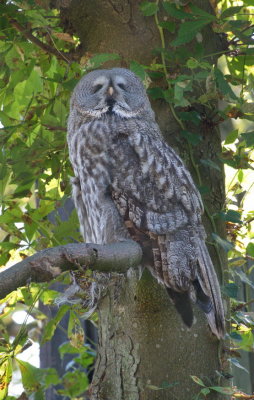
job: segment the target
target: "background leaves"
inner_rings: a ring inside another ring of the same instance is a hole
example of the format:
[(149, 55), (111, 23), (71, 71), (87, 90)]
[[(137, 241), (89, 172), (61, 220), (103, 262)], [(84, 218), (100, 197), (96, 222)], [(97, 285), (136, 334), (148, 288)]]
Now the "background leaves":
[[(253, 232), (254, 210), (248, 198), (253, 182), (253, 155), (254, 137), (251, 124), (254, 118), (253, 78), (254, 74), (253, 29), (253, 0), (248, 0), (236, 7), (231, 0), (222, 0), (219, 8), (208, 13), (188, 2), (180, 3), (165, 1), (144, 1), (139, 8), (145, 18), (155, 18), (162, 39), (161, 48), (154, 51), (154, 59), (152, 65), (141, 65), (134, 59), (129, 66), (144, 82), (152, 98), (167, 102), (171, 111), (180, 122), (180, 145), (184, 140), (198, 178), (200, 169), (216, 175), (224, 165), (227, 176), (227, 201), (213, 216), (206, 210), (213, 227), (218, 217), (227, 223), (228, 236), (226, 241), (215, 231), (208, 241), (218, 253), (223, 249), (229, 254), (229, 282), (225, 283), (224, 292), (230, 299), (232, 307), (232, 351), (241, 349), (253, 351), (253, 317), (251, 313), (252, 263), (254, 255)], [(1, 212), (0, 219), (1, 265), (17, 261), (43, 248), (80, 240), (76, 212), (72, 212), (68, 219), (64, 219), (66, 202), (70, 194), (69, 176), (72, 175), (66, 145), (66, 123), (70, 93), (84, 72), (102, 66), (105, 62), (120, 60), (120, 55), (110, 53), (78, 54), (79, 39), (63, 31), (59, 24), (59, 12), (54, 9), (43, 9), (38, 1), (1, 2), (0, 43), (0, 134), (1, 141), (0, 162), (0, 194)], [(69, 342), (60, 348), (61, 355), (78, 353), (75, 362), (84, 368), (89, 368), (95, 356), (90, 347), (83, 346), (83, 338), (78, 321), (78, 309), (62, 306), (55, 317), (44, 328), (43, 341), (50, 340), (62, 317), (70, 311), (68, 330)], [(11, 295), (1, 305), (0, 320), (8, 319), (16, 306), (22, 305), (41, 322), (46, 318), (34, 307), (39, 297), (46, 304), (51, 304), (57, 295), (53, 290), (31, 284)], [(4, 324), (0, 326), (2, 338), (0, 349), (1, 358), (0, 369), (0, 399), (6, 397), (8, 385), (12, 375), (13, 360), (26, 346), (29, 332), (22, 328), (14, 344), (9, 339), (9, 333)], [(233, 121), (229, 133), (223, 142), (223, 154), (213, 159), (194, 158), (193, 151), (204, 139), (196, 133), (196, 128), (205, 123), (223, 131), (223, 127), (229, 120)], [(45, 388), (58, 383), (60, 379), (54, 370), (37, 369), (24, 362), (18, 362), (26, 392), (37, 391), (37, 398), (43, 398)], [(88, 386), (86, 373), (77, 371), (67, 371), (62, 381), (62, 396), (79, 396)], [(218, 40), (224, 39), (226, 46), (217, 65), (213, 61), (215, 55), (204, 55), (202, 29), (208, 26), (216, 32)], [(202, 388), (200, 392), (203, 397), (213, 391), (231, 395), (230, 389), (207, 385), (200, 377), (191, 377)], [(246, 288), (246, 300), (241, 301), (238, 287)], [(202, 194), (209, 196), (209, 189), (198, 182)], [(215, 113), (211, 112), (219, 101), (221, 106)], [(175, 33), (175, 40), (171, 41), (171, 33)], [(232, 358), (234, 366), (239, 361)], [(77, 52), (78, 56), (71, 58)], [(26, 36), (29, 31), (30, 39)]]

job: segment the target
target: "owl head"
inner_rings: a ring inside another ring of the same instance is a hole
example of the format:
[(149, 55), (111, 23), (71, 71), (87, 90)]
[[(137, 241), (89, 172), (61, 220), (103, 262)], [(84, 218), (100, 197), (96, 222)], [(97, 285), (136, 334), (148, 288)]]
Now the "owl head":
[(79, 82), (75, 88), (71, 100), (71, 110), (75, 110), (88, 120), (104, 118), (106, 115), (109, 119), (112, 115), (125, 119), (140, 117), (147, 119), (154, 119), (154, 113), (151, 108), (145, 89), (140, 79), (128, 69), (118, 68), (109, 69), (105, 69), (92, 71), (84, 76)]

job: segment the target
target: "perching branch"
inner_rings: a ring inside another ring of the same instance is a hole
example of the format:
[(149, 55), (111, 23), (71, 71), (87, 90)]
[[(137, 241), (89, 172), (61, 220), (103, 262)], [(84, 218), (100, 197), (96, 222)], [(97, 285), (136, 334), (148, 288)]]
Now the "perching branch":
[(47, 53), (55, 55), (58, 58), (60, 58), (69, 63), (70, 63), (70, 59), (67, 56), (48, 44), (44, 43), (34, 36), (28, 29), (23, 26), (16, 20), (12, 18), (13, 19), (9, 19), (10, 24), (18, 31), (24, 35), (24, 37), (33, 43)]
[(138, 266), (141, 261), (142, 255), (141, 247), (135, 241), (125, 241), (104, 245), (77, 243), (64, 245), (46, 249), (35, 254), (12, 266), (0, 269), (0, 299), (5, 297), (7, 294), (21, 286), (25, 285), (30, 281), (42, 282), (49, 281), (64, 271), (89, 267), (90, 269), (102, 272), (117, 272), (122, 273), (126, 272), (129, 268)]

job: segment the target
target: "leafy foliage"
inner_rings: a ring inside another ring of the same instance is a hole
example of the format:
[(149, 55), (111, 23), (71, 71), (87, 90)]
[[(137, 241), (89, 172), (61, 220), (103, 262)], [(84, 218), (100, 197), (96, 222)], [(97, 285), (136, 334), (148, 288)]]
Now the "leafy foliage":
[[(223, 164), (230, 179), (228, 183), (227, 204), (211, 216), (207, 208), (206, 214), (215, 230), (209, 239), (219, 255), (221, 248), (229, 254), (229, 280), (222, 289), (232, 304), (232, 330), (230, 334), (233, 355), (237, 349), (253, 350), (254, 344), (253, 328), (254, 322), (250, 307), (253, 301), (249, 296), (243, 301), (239, 300), (239, 284), (246, 285), (246, 294), (254, 286), (250, 277), (253, 270), (254, 248), (252, 225), (254, 218), (253, 206), (246, 203), (253, 179), (253, 158), (254, 135), (249, 124), (254, 120), (253, 84), (254, 44), (252, 28), (253, 1), (246, 1), (236, 7), (231, 0), (221, 0), (219, 9), (209, 13), (188, 2), (182, 7), (178, 2), (157, 0), (141, 2), (140, 11), (146, 18), (154, 18), (161, 37), (161, 48), (156, 49), (154, 62), (150, 65), (141, 65), (134, 59), (129, 66), (145, 83), (152, 98), (165, 100), (180, 127), (180, 139), (185, 141), (200, 190), (204, 198), (209, 191), (202, 181), (201, 171), (206, 168), (215, 173), (221, 171)], [(98, 67), (107, 61), (120, 59), (118, 54), (95, 54), (81, 57), (79, 61), (74, 56), (80, 40), (59, 28), (59, 11), (41, 8), (40, 2), (32, 0), (24, 1), (1, 2), (0, 51), (2, 61), (0, 65), (0, 106), (1, 135), (0, 200), (1, 204), (0, 227), (0, 260), (2, 265), (16, 261), (41, 249), (80, 239), (76, 212), (72, 212), (67, 221), (63, 217), (64, 205), (70, 194), (69, 177), (72, 173), (68, 159), (66, 144), (66, 121), (70, 93), (84, 71)], [(88, 388), (88, 380), (85, 372), (93, 362), (94, 354), (88, 345), (83, 346), (84, 334), (79, 321), (79, 309), (65, 305), (60, 307), (55, 317), (46, 324), (45, 317), (35, 306), (39, 298), (45, 304), (52, 304), (58, 294), (44, 285), (31, 284), (12, 293), (0, 303), (1, 342), (0, 347), (0, 400), (6, 398), (15, 359), (21, 372), (23, 385), (27, 393), (35, 393), (36, 399), (43, 399), (46, 388), (62, 383), (58, 393), (68, 398), (77, 397)], [(63, 377), (59, 377), (54, 369), (40, 369), (18, 359), (18, 355), (29, 346), (29, 333), (24, 323), (14, 341), (10, 339), (8, 330), (3, 323), (22, 302), (28, 311), (45, 322), (41, 342), (50, 340), (62, 317), (69, 313), (68, 337), (70, 341), (59, 348), (61, 358), (66, 354), (79, 354), (73, 360), (81, 369), (72, 366)], [(216, 159), (194, 159), (195, 149), (202, 144), (203, 139), (194, 129), (204, 123), (204, 114), (214, 130), (230, 119), (236, 123), (223, 142), (223, 154)], [(203, 44), (203, 30), (208, 27), (221, 37), (227, 33), (227, 47), (218, 54), (206, 55)], [(201, 387), (199, 396), (205, 397), (214, 390), (228, 396), (236, 394), (238, 390), (207, 384), (199, 377), (192, 376), (192, 380)], [(229, 230), (227, 239), (220, 237), (216, 229), (217, 220), (225, 221)], [(150, 385), (152, 390), (163, 390), (175, 384), (166, 383), (160, 387)], [(231, 357), (231, 363), (240, 368), (241, 364), (235, 357)], [(214, 113), (215, 104), (220, 100), (224, 105)], [(219, 64), (214, 63), (220, 54)], [(166, 86), (159, 83), (164, 78)]]
[[(41, 249), (66, 243), (80, 239), (76, 213), (72, 212), (67, 221), (62, 217), (66, 198), (70, 196), (69, 177), (72, 173), (68, 159), (66, 144), (66, 122), (70, 93), (83, 73), (79, 63), (69, 61), (68, 51), (75, 50), (76, 39), (62, 32), (59, 23), (58, 11), (41, 9), (34, 1), (26, 2), (0, 3), (1, 20), (0, 35), (0, 50), (2, 62), (0, 67), (1, 85), (0, 101), (1, 139), (0, 199), (1, 203), (0, 230), (1, 249), (0, 260), (2, 265), (19, 260)], [(52, 304), (58, 294), (47, 287), (32, 284), (28, 287), (20, 289), (1, 302), (1, 335), (5, 339), (1, 342), (0, 399), (6, 399), (9, 383), (11, 379), (14, 359), (21, 372), (23, 386), (27, 393), (35, 393), (36, 399), (44, 399), (46, 387), (62, 383), (62, 396), (78, 396), (86, 390), (88, 381), (85, 371), (93, 361), (94, 355), (88, 346), (84, 346), (84, 335), (77, 335), (76, 328), (79, 320), (75, 310), (71, 311), (68, 335), (72, 345), (70, 352), (78, 354), (75, 365), (82, 365), (83, 371), (73, 366), (61, 379), (54, 369), (39, 369), (21, 360), (17, 357), (29, 345), (28, 332), (24, 324), (13, 343), (3, 323), (14, 310), (18, 302), (25, 303), (28, 311), (33, 313), (46, 322), (44, 316), (34, 308), (39, 298), (46, 304)], [(60, 307), (56, 316), (43, 327), (42, 343), (51, 339), (57, 326), (64, 315), (70, 311), (70, 306), (65, 305)], [(96, 66), (108, 59), (117, 58), (112, 55), (99, 55), (91, 62)], [(30, 32), (31, 37), (27, 37), (22, 28)]]

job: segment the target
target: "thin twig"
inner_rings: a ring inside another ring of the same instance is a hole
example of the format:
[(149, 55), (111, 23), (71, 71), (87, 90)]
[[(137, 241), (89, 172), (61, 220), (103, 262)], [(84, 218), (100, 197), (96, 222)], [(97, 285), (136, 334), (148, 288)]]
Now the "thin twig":
[(63, 59), (66, 62), (70, 63), (71, 61), (67, 56), (63, 54), (58, 50), (41, 41), (32, 34), (30, 30), (23, 26), (16, 20), (12, 18), (13, 19), (9, 19), (10, 24), (18, 31), (21, 33), (29, 40), (44, 51), (44, 52), (52, 54), (59, 58)]

